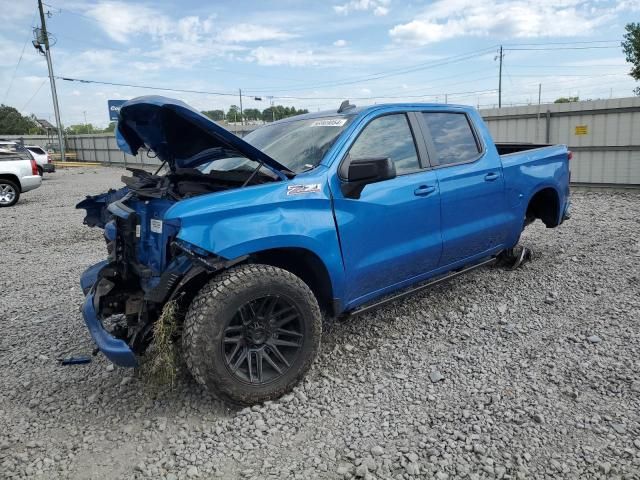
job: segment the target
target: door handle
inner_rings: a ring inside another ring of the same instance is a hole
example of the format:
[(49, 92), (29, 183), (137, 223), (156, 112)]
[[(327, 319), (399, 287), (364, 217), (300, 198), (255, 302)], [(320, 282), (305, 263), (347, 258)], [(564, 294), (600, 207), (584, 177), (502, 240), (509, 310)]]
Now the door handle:
[(493, 181), (499, 178), (500, 175), (498, 173), (492, 172), (491, 173), (487, 173), (484, 178), (486, 182), (487, 181)]
[(436, 187), (435, 186), (427, 185), (422, 185), (420, 186), (414, 190), (414, 195), (419, 196), (426, 196), (436, 191)]

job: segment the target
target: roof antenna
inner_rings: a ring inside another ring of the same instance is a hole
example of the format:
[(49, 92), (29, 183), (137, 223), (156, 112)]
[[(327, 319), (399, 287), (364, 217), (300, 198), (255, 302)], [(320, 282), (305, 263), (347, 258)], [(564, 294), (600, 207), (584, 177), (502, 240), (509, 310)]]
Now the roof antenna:
[(343, 113), (343, 112), (356, 107), (355, 106), (355, 105), (350, 104), (349, 101), (350, 100), (344, 100), (340, 105), (339, 109), (338, 109), (337, 113)]

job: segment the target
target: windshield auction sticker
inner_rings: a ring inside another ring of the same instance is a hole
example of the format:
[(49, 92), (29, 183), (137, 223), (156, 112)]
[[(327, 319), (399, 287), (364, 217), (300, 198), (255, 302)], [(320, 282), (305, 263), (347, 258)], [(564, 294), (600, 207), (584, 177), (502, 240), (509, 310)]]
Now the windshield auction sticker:
[(320, 192), (320, 184), (309, 184), (305, 185), (289, 185), (287, 188), (287, 195), (296, 195), (314, 193)]
[(331, 119), (327, 119), (317, 120), (310, 124), (311, 127), (341, 127), (346, 123), (347, 119), (343, 118), (333, 118)]

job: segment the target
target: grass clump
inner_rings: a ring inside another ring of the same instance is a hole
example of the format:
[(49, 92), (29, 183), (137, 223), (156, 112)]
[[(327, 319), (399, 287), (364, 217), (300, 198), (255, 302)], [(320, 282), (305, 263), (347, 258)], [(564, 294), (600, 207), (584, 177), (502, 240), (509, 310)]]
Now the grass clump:
[(173, 387), (175, 383), (177, 375), (177, 346), (174, 340), (178, 332), (177, 313), (177, 304), (174, 300), (166, 303), (158, 320), (155, 322), (153, 332), (153, 342), (147, 353), (148, 357), (145, 367), (145, 377), (148, 383), (160, 387)]

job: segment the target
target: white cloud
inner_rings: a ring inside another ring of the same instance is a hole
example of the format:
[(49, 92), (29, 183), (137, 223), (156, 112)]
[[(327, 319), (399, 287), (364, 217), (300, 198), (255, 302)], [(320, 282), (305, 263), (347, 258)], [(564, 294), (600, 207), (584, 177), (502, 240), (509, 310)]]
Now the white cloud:
[(558, 37), (568, 37), (588, 34), (614, 17), (614, 10), (619, 7), (599, 7), (603, 4), (597, 0), (536, 0), (496, 1), (488, 0), (438, 0), (429, 6), (425, 11), (410, 22), (394, 26), (388, 33), (395, 42), (423, 45), (461, 36), (480, 36), (493, 35), (508, 38)]
[(315, 57), (313, 50), (299, 50), (270, 47), (259, 47), (251, 51), (248, 59), (264, 66), (286, 65), (293, 66), (305, 66), (317, 64), (319, 60)]
[(224, 30), (219, 34), (219, 38), (231, 43), (238, 43), (277, 40), (284, 40), (296, 37), (297, 35), (267, 26), (251, 24), (238, 24)]
[(103, 1), (92, 6), (86, 10), (86, 15), (95, 19), (110, 37), (120, 43), (126, 43), (133, 35), (148, 34), (154, 37), (159, 37), (176, 30), (181, 30), (184, 36), (185, 23), (171, 21), (167, 16), (161, 14), (156, 10), (143, 5), (139, 5), (117, 1)]
[(391, 0), (351, 0), (341, 5), (334, 5), (333, 8), (336, 13), (343, 15), (347, 15), (352, 12), (357, 11), (372, 11), (377, 16), (386, 16), (389, 12), (388, 6)]
[(339, 47), (343, 47), (347, 45), (347, 41), (343, 39), (339, 39), (334, 42), (333, 43), (334, 46)]

